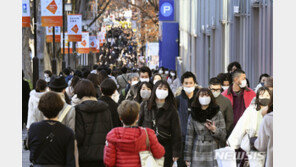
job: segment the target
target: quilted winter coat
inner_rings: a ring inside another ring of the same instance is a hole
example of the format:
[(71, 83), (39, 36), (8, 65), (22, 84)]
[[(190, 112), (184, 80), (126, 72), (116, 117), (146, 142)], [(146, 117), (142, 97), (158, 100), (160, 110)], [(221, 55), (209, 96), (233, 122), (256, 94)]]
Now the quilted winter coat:
[[(144, 128), (135, 127), (131, 128), (123, 127), (115, 128), (109, 132), (106, 139), (106, 143), (104, 153), (104, 162), (107, 167), (141, 167), (139, 152), (147, 150), (146, 145), (146, 134)], [(156, 159), (163, 157), (165, 153), (164, 147), (159, 143), (155, 134), (152, 129), (146, 128), (149, 138), (151, 151), (153, 155)]]

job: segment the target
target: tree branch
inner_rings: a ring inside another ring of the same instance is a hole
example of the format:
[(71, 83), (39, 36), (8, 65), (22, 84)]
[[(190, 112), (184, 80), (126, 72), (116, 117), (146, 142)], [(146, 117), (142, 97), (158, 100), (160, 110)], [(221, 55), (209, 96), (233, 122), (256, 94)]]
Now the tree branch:
[(89, 27), (103, 14), (109, 4), (110, 4), (111, 0), (109, 0), (106, 4), (102, 11), (99, 13), (99, 15), (94, 18), (94, 20), (87, 26)]
[(146, 14), (146, 16), (150, 18), (153, 22), (155, 25), (159, 25), (157, 23), (158, 21), (153, 18), (153, 17), (149, 15), (149, 13), (145, 11), (142, 7), (131, 3), (126, 1), (127, 4), (128, 2), (128, 4), (137, 8), (142, 11), (142, 12)]

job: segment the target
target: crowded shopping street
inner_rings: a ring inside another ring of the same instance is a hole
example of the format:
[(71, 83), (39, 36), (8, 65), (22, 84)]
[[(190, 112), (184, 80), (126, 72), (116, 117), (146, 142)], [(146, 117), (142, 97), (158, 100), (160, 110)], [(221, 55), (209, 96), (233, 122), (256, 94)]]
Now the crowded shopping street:
[(261, 1), (245, 1), (241, 4), (203, 0), (49, 0), (22, 0), (23, 24), (22, 112), (22, 166), (48, 167), (161, 167), (273, 167), (273, 76), (272, 31), (272, 13), (268, 10), (272, 8), (272, 0), (264, 1), (264, 8)]

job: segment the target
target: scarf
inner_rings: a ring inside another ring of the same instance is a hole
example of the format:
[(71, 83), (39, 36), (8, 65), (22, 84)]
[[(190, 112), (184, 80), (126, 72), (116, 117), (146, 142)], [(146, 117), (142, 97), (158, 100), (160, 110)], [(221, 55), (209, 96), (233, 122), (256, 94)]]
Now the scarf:
[(218, 105), (212, 105), (214, 106), (209, 106), (206, 110), (202, 110), (201, 107), (192, 107), (191, 115), (194, 120), (199, 122), (202, 123), (206, 122), (206, 118), (207, 119), (211, 120), (219, 111), (219, 109), (220, 109)]

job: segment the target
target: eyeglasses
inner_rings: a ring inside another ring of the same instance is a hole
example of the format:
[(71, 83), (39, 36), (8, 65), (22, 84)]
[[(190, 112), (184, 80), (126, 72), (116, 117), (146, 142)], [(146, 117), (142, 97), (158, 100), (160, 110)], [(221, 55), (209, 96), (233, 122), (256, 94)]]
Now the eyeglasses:
[(216, 92), (221, 91), (221, 89), (209, 89), (212, 91)]

